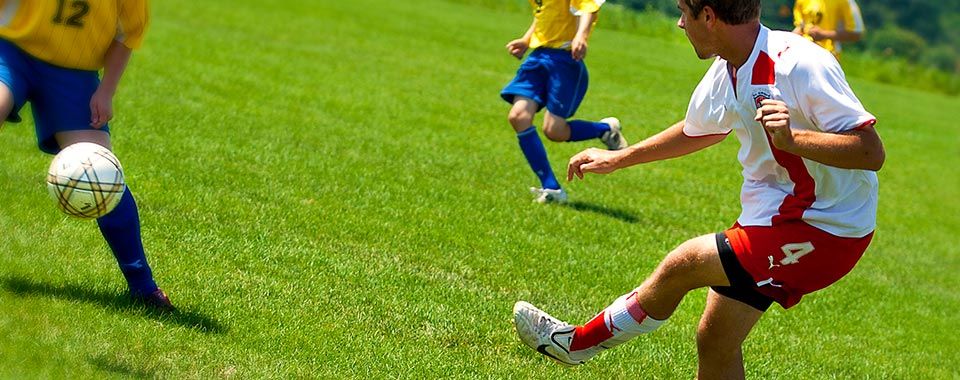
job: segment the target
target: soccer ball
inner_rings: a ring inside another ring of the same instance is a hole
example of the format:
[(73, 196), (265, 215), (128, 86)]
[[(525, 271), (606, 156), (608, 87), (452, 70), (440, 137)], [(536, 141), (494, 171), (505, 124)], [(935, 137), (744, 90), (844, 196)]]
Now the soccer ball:
[(124, 178), (120, 162), (110, 150), (96, 143), (82, 142), (70, 145), (60, 151), (54, 158), (49, 168), (47, 179), (48, 192), (62, 211), (71, 216), (86, 219), (95, 219), (107, 214), (117, 206), (125, 190)]

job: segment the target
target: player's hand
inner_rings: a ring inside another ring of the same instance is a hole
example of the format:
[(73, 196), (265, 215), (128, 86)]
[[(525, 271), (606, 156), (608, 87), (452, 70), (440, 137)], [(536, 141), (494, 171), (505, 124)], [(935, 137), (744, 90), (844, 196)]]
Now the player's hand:
[(761, 106), (757, 111), (755, 118), (760, 123), (771, 138), (773, 145), (780, 150), (788, 151), (794, 144), (793, 132), (790, 128), (790, 119), (789, 110), (783, 101), (770, 99), (766, 99), (761, 102)]
[(585, 58), (587, 51), (588, 45), (586, 39), (580, 36), (577, 36), (572, 40), (571, 45), (571, 55), (574, 60), (579, 61)]
[(91, 121), (90, 126), (97, 129), (101, 128), (112, 119), (113, 115), (112, 100), (113, 102), (113, 94), (111, 94), (98, 88), (93, 95), (90, 102), (91, 116)]
[(517, 39), (509, 42), (506, 46), (506, 48), (511, 55), (518, 59), (522, 59), (529, 46), (528, 42), (523, 39)]
[(583, 179), (585, 173), (593, 173), (604, 174), (612, 172), (619, 168), (619, 159), (622, 151), (615, 151), (603, 150), (595, 148), (590, 148), (573, 156), (568, 163), (567, 176), (567, 181), (572, 181), (574, 176)]
[(822, 29), (816, 26), (811, 26), (807, 32), (807, 35), (811, 37), (815, 41), (819, 41), (830, 38), (829, 37), (826, 32)]

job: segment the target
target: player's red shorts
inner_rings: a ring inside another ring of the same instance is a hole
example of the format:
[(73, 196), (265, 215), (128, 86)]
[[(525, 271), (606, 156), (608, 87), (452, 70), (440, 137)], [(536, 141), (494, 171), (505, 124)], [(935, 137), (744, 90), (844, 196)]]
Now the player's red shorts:
[(776, 301), (785, 308), (789, 308), (798, 303), (803, 295), (829, 286), (851, 271), (861, 257), (872, 240), (873, 232), (861, 238), (848, 238), (835, 236), (801, 221), (794, 221), (771, 226), (742, 226), (736, 225), (724, 232), (741, 266), (753, 280), (756, 291)]

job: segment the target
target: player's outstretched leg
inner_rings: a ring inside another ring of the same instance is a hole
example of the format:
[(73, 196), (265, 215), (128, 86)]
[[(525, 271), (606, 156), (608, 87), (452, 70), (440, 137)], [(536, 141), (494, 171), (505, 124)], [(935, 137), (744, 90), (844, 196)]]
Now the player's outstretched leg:
[[(119, 203), (112, 212), (96, 220), (98, 226), (117, 261), (123, 275), (127, 281), (131, 296), (136, 301), (162, 311), (170, 311), (174, 309), (166, 294), (154, 282), (151, 269), (147, 262), (141, 237), (140, 220), (136, 203), (128, 186)], [(91, 130), (60, 131), (55, 136), (58, 145), (62, 148), (78, 142), (92, 142), (111, 149), (112, 145), (108, 133), (102, 130)]]
[(697, 288), (714, 285), (723, 286), (729, 285), (720, 260), (715, 235), (711, 234), (689, 240), (668, 254), (651, 276), (633, 291), (620, 297), (591, 320), (581, 326), (574, 326), (558, 320), (525, 302), (518, 302), (514, 308), (514, 323), (521, 340), (527, 345), (541, 353), (565, 365), (581, 364), (601, 351), (614, 347), (642, 334), (654, 331), (671, 315), (687, 292)]

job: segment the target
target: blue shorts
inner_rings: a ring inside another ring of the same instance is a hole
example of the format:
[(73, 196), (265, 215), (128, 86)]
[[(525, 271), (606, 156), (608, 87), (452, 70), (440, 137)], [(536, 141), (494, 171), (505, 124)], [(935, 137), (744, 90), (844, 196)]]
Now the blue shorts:
[[(21, 122), (19, 112), (26, 102), (31, 102), (38, 145), (42, 151), (52, 154), (58, 153), (60, 149), (54, 137), (55, 133), (63, 131), (95, 129), (90, 126), (92, 115), (90, 108), (90, 101), (100, 82), (98, 71), (81, 70), (64, 68), (46, 63), (29, 55), (7, 40), (0, 39), (0, 80), (13, 94), (14, 106), (6, 120), (12, 122)], [(109, 133), (108, 125), (99, 129)]]
[(568, 118), (574, 115), (586, 93), (588, 85), (588, 73), (584, 62), (574, 60), (568, 50), (544, 48), (536, 48), (521, 65), (515, 77), (501, 92), (501, 97), (507, 102), (512, 104), (515, 96), (521, 96), (533, 99), (539, 106), (538, 111), (545, 106), (550, 113), (564, 118)]

